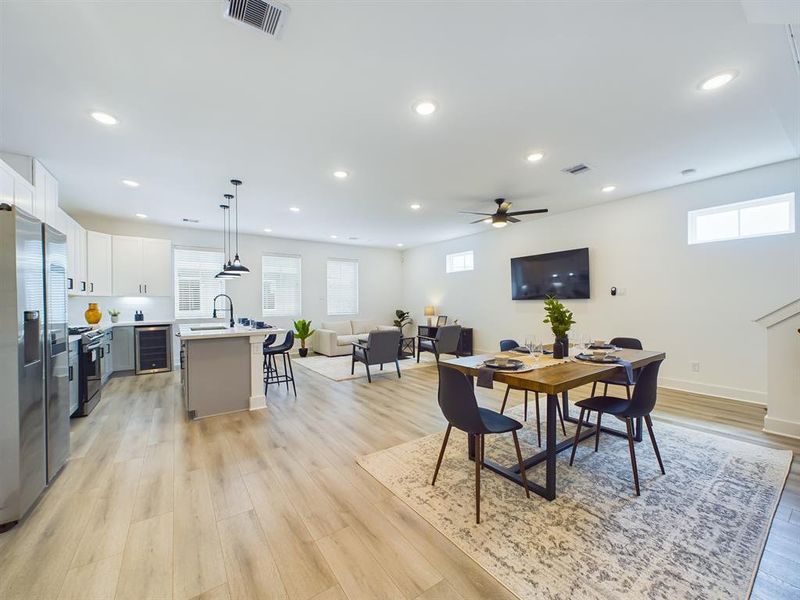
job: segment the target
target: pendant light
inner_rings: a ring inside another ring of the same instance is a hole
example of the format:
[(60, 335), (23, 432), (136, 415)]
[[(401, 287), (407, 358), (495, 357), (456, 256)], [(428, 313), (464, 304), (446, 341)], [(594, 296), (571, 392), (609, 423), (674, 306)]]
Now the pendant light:
[(227, 266), (231, 264), (229, 260), (226, 266), (226, 259), (228, 256), (228, 249), (230, 233), (229, 218), (230, 199), (234, 198), (229, 194), (225, 195), (227, 202), (224, 204), (219, 204), (223, 211), (223, 269), (214, 277), (221, 279), (234, 279), (241, 276), (237, 273), (227, 273), (226, 270)]
[(235, 237), (236, 241), (235, 254), (232, 265), (226, 267), (225, 271), (228, 273), (250, 273), (249, 269), (241, 263), (238, 250), (239, 248), (238, 244), (239, 240), (238, 233), (238, 188), (242, 183), (242, 181), (237, 179), (231, 179), (230, 182), (235, 187), (235, 209), (236, 213), (235, 220), (236, 233)]

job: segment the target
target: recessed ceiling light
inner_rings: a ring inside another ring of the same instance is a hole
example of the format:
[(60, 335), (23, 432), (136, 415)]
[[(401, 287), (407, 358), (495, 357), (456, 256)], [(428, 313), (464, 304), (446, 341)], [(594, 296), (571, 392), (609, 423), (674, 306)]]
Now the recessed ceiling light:
[(613, 192), (616, 188), (616, 186), (614, 185), (608, 185), (601, 188), (601, 191), (606, 193)]
[(298, 207), (291, 207), (288, 209), (292, 212), (300, 212), (300, 208)]
[(710, 78), (701, 83), (700, 88), (701, 90), (706, 91), (714, 90), (722, 87), (734, 80), (738, 74), (736, 71), (726, 71)]
[(402, 247), (405, 245), (402, 243), (397, 243), (396, 246), (398, 247)]
[(415, 103), (413, 107), (414, 111), (418, 114), (422, 116), (428, 116), (434, 113), (438, 109), (437, 105), (434, 101), (428, 100), (422, 100)]
[(350, 174), (346, 171), (342, 170), (338, 170), (333, 172), (334, 177), (338, 178), (339, 179), (343, 179), (347, 178)]
[(96, 111), (91, 113), (91, 116), (97, 121), (105, 125), (115, 125), (119, 122), (115, 117), (109, 114), (102, 112)]
[(137, 181), (127, 179), (123, 179), (122, 182), (125, 185), (132, 188), (136, 188), (140, 186), (140, 185)]
[(409, 207), (413, 210), (420, 210), (421, 208), (421, 204), (417, 203), (412, 203)]
[(147, 215), (142, 213), (136, 213), (135, 216), (142, 219), (147, 218)]
[(331, 237), (329, 238), (333, 239), (337, 239), (338, 237), (337, 235), (333, 234), (329, 236)]
[(272, 231), (273, 230), (269, 228), (265, 228), (263, 231), (267, 233), (271, 233)]
[(529, 162), (537, 162), (543, 159), (544, 157), (544, 153), (540, 152), (532, 152), (534, 153), (528, 154), (525, 159)]

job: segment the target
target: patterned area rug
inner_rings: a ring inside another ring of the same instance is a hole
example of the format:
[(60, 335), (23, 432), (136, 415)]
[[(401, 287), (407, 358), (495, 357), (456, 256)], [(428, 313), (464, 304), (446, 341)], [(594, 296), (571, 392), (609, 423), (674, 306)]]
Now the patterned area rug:
[[(351, 355), (332, 357), (321, 355), (310, 355), (305, 358), (292, 357), (293, 364), (305, 367), (335, 381), (342, 381), (362, 378), (367, 379), (364, 363), (355, 363), (355, 373), (351, 375)], [(399, 361), (401, 371), (431, 366), (436, 364), (435, 355), (426, 352), (421, 354), (420, 363), (416, 363), (416, 358), (403, 359)], [(377, 365), (370, 366), (370, 371), (373, 379), (387, 376), (397, 378), (395, 365), (386, 363), (382, 372)]]
[[(580, 443), (573, 468), (568, 466), (569, 450), (560, 453), (557, 460), (558, 497), (551, 503), (533, 494), (527, 501), (522, 488), (489, 471), (482, 471), (481, 525), (474, 524), (474, 464), (466, 458), (467, 436), (453, 429), (436, 486), (429, 485), (444, 432), (438, 433), (360, 458), (358, 463), (520, 598), (564, 599), (679, 598), (714, 599), (747, 598), (793, 455), (787, 450), (774, 450), (656, 421), (654, 428), (667, 473), (661, 476), (648, 436), (636, 446), (642, 496), (634, 496), (627, 440), (603, 433), (598, 454), (593, 452), (593, 438)], [(486, 437), (486, 458), (507, 465), (516, 463), (511, 434)], [(536, 449), (535, 421), (529, 420), (520, 437), (524, 457)], [(529, 479), (544, 484), (544, 464), (527, 471)], [(521, 421), (521, 407), (515, 407), (507, 413)], [(568, 423), (568, 436), (575, 433)]]

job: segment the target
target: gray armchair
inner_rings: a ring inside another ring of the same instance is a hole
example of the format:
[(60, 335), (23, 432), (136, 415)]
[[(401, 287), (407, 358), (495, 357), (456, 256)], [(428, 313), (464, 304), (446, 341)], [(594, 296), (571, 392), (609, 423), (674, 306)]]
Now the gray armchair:
[(418, 336), (417, 358), (417, 362), (420, 363), (420, 354), (424, 351), (435, 353), (437, 363), (438, 363), (440, 354), (453, 354), (458, 357), (458, 349), (461, 333), (461, 325), (451, 325), (449, 326), (439, 327), (434, 338), (423, 336)]
[(354, 374), (355, 363), (360, 362), (365, 364), (368, 380), (371, 384), (370, 365), (379, 364), (382, 371), (383, 364), (394, 362), (399, 379), (401, 377), (398, 359), (399, 346), (402, 335), (400, 331), (396, 330), (378, 330), (370, 332), (366, 343), (354, 342), (352, 351), (351, 374)]

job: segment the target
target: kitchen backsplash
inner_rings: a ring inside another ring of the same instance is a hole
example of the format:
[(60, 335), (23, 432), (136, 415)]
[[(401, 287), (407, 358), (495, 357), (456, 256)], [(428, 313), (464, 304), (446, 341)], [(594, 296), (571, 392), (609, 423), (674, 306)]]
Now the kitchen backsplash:
[(143, 311), (145, 321), (150, 321), (163, 319), (170, 321), (174, 319), (174, 302), (172, 297), (117, 297), (73, 296), (69, 299), (69, 324), (73, 326), (86, 325), (84, 314), (90, 301), (96, 303), (103, 314), (101, 324), (110, 323), (111, 319), (107, 311), (112, 308), (120, 311), (119, 321), (134, 321), (134, 313), (138, 310)]

